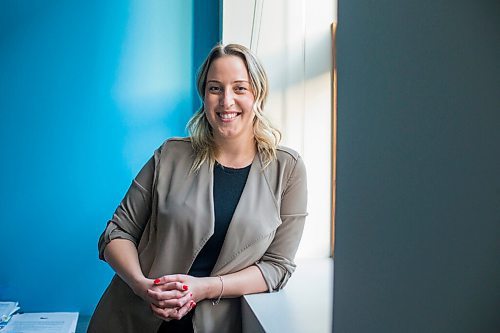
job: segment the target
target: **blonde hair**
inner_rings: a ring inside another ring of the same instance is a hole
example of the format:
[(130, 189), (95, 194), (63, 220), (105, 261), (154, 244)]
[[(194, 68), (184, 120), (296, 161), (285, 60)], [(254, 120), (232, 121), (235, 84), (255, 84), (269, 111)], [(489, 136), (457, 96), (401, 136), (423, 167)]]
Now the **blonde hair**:
[(263, 168), (267, 167), (272, 161), (276, 159), (276, 149), (281, 139), (281, 133), (270, 122), (265, 116), (263, 112), (263, 108), (268, 94), (268, 80), (264, 68), (256, 57), (249, 49), (241, 45), (235, 44), (217, 44), (210, 52), (198, 71), (197, 76), (197, 91), (202, 101), (202, 105), (189, 121), (187, 125), (195, 155), (195, 159), (191, 169), (192, 172), (197, 172), (203, 163), (208, 162), (211, 169), (214, 167), (217, 150), (213, 137), (212, 129), (206, 117), (203, 100), (205, 93), (207, 74), (211, 65), (215, 60), (224, 56), (236, 56), (243, 60), (249, 75), (251, 87), (255, 98), (253, 109), (255, 115), (253, 123), (253, 130), (258, 152), (261, 156), (263, 164)]

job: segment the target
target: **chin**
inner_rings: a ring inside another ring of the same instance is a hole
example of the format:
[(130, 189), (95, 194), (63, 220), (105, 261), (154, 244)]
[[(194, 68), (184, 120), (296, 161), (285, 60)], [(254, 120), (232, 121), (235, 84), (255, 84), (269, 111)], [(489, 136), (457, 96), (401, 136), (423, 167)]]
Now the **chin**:
[(242, 133), (238, 131), (219, 131), (219, 137), (222, 139), (231, 139), (239, 137)]

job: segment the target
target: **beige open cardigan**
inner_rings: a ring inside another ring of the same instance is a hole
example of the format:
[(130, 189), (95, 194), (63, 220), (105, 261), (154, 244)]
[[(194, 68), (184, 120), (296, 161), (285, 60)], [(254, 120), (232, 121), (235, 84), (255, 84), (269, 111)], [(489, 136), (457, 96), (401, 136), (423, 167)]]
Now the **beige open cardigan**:
[[(164, 142), (138, 174), (107, 226), (99, 241), (99, 255), (102, 260), (105, 246), (114, 238), (125, 238), (136, 244), (143, 273), (150, 278), (156, 278), (168, 274), (187, 273), (198, 253), (214, 232), (213, 174), (206, 162), (197, 173), (190, 173), (194, 155), (189, 138), (174, 138)], [(294, 258), (302, 233), (306, 215), (307, 196), (305, 167), (298, 153), (288, 148), (280, 147), (277, 151), (277, 159), (263, 170), (259, 153), (253, 160), (246, 184), (228, 229), (225, 240), (211, 276), (222, 275), (238, 271), (254, 264), (260, 268), (270, 291), (281, 290), (295, 269)], [(147, 303), (133, 293), (126, 283), (115, 275), (96, 308), (89, 325), (88, 332), (99, 332), (142, 333), (157, 332), (162, 321), (153, 315)], [(238, 333), (242, 331), (240, 298), (226, 298), (214, 306), (208, 299), (198, 303), (193, 318), (194, 332)]]

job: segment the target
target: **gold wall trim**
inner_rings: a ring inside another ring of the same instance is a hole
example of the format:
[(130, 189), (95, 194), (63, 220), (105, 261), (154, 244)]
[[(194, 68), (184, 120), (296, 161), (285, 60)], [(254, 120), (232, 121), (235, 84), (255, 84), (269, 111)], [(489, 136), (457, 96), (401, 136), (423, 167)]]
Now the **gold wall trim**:
[(335, 240), (335, 219), (336, 197), (336, 163), (337, 141), (337, 77), (336, 54), (336, 38), (337, 22), (333, 22), (331, 25), (332, 45), (332, 69), (331, 73), (332, 85), (332, 140), (331, 144), (332, 150), (331, 154), (332, 158), (331, 165), (331, 196), (332, 200), (331, 205), (331, 249), (330, 253), (331, 257), (334, 257)]

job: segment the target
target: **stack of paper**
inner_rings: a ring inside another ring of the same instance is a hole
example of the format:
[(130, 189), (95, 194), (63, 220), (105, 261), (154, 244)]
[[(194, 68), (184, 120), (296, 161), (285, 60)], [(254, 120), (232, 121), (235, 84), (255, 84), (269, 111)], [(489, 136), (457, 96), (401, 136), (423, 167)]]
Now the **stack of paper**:
[(75, 333), (78, 319), (78, 312), (50, 312), (48, 313), (27, 313), (14, 315), (7, 325), (0, 332), (3, 333), (47, 333)]
[(0, 302), (0, 329), (6, 325), (9, 320), (10, 320), (12, 315), (20, 309), (18, 305), (18, 302)]

